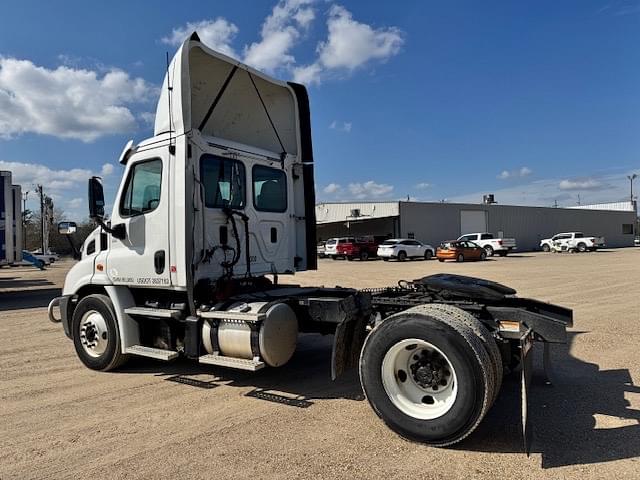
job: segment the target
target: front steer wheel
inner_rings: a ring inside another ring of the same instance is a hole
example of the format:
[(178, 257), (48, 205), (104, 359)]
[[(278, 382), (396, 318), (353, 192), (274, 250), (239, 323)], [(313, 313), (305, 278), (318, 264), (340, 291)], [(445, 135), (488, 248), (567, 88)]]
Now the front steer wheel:
[(369, 402), (376, 413), (392, 430), (407, 439), (435, 446), (447, 446), (461, 441), (475, 429), (491, 406), (495, 397), (496, 376), (490, 355), (477, 334), (459, 318), (447, 312), (434, 309), (427, 305), (413, 308), (391, 316), (379, 324), (367, 338), (360, 358), (360, 376), (363, 389)]
[(72, 333), (75, 350), (81, 361), (89, 368), (95, 370), (108, 371), (119, 367), (127, 360), (127, 356), (121, 352), (120, 337), (113, 306), (108, 296), (100, 294), (94, 294), (82, 298), (78, 303), (74, 311), (72, 321)]

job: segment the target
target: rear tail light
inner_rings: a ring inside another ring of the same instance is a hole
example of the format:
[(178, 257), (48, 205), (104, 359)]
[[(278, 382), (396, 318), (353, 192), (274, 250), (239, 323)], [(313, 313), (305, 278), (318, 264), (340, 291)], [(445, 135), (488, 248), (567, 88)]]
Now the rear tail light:
[(502, 240), (498, 240), (498, 244), (502, 246), (503, 245), (503, 241)]

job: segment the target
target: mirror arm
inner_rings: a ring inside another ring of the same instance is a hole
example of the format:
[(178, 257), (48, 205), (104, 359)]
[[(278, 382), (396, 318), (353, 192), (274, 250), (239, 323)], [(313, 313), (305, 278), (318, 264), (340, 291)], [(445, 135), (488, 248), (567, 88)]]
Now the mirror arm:
[(101, 217), (93, 217), (92, 219), (106, 232), (117, 238), (123, 241), (126, 237), (126, 228), (124, 224), (118, 224), (113, 227), (109, 227), (103, 220)]
[(81, 259), (81, 255), (76, 246), (71, 238), (71, 235), (65, 235), (71, 247), (74, 260), (79, 260)]

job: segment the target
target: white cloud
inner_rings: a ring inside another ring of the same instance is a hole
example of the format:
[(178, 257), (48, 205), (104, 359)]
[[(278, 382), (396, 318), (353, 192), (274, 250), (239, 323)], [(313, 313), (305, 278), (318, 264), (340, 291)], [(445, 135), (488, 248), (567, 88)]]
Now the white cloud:
[(195, 22), (189, 22), (183, 26), (172, 29), (172, 34), (162, 38), (162, 42), (169, 45), (177, 46), (184, 42), (195, 30), (202, 42), (211, 48), (229, 56), (238, 57), (231, 45), (238, 31), (238, 26), (221, 17), (215, 19), (203, 20)]
[(350, 133), (352, 129), (352, 122), (339, 122), (335, 120), (329, 125), (330, 130), (331, 129), (336, 130), (347, 133)]
[[(90, 170), (77, 168), (68, 170), (62, 169), (56, 170), (42, 164), (0, 161), (0, 170), (10, 170), (13, 174), (12, 180), (14, 184), (21, 184), (25, 190), (32, 190), (34, 186), (38, 184), (43, 185), (46, 190), (50, 190), (63, 192), (82, 183), (86, 183), (90, 177), (97, 174)], [(113, 165), (105, 164), (103, 171), (107, 165), (111, 166), (111, 170), (113, 170)]]
[(322, 74), (333, 71), (345, 70), (350, 72), (373, 61), (384, 61), (397, 54), (404, 43), (403, 32), (395, 27), (380, 28), (376, 29), (367, 24), (356, 21), (347, 9), (339, 5), (333, 5), (329, 11), (329, 17), (327, 21), (328, 35), (326, 40), (318, 44), (317, 48), (318, 58), (314, 63), (294, 69), (294, 78), (296, 82), (320, 84), (322, 78)]
[(473, 203), (481, 203), (483, 194), (494, 193), (497, 202), (504, 205), (552, 206), (557, 202), (559, 206), (572, 206), (579, 203), (586, 204), (628, 201), (629, 195), (629, 183), (626, 176), (634, 170), (603, 174), (595, 174), (588, 177), (571, 179), (551, 178), (537, 180), (526, 183), (495, 189), (488, 189), (473, 193), (453, 196), (448, 199), (454, 202)]
[(323, 69), (321, 65), (317, 63), (314, 63), (309, 65), (295, 67), (292, 69), (294, 81), (303, 84), (320, 84), (321, 76)]
[(508, 171), (509, 170), (503, 170), (497, 177), (498, 179), (505, 180), (520, 178), (524, 178), (532, 174), (533, 172), (529, 167), (524, 166), (520, 168), (521, 169)]
[(260, 40), (244, 47), (244, 62), (258, 69), (272, 73), (277, 69), (283, 67), (293, 68), (296, 59), (289, 53), (302, 34), (301, 30), (306, 29), (316, 16), (313, 10), (309, 5), (315, 0), (280, 0), (273, 8), (272, 12), (265, 20), (262, 26)]
[(30, 61), (4, 57), (0, 57), (0, 137), (8, 138), (30, 132), (91, 142), (102, 136), (135, 130), (137, 125), (133, 114), (129, 108), (131, 104), (148, 101), (156, 90), (141, 78), (132, 78), (123, 70), (111, 69), (101, 76), (95, 71), (62, 66), (55, 69), (40, 67)]
[(598, 180), (589, 178), (587, 179), (575, 179), (573, 180), (565, 179), (561, 181), (558, 186), (561, 190), (565, 190), (569, 191), (574, 190), (599, 190), (606, 189), (607, 185)]
[(83, 199), (78, 197), (79, 198), (74, 198), (70, 200), (67, 202), (67, 206), (72, 209), (77, 209), (81, 207), (83, 205), (84, 201)]
[(350, 183), (348, 186), (349, 191), (354, 198), (359, 199), (375, 199), (390, 196), (394, 190), (394, 186), (386, 184), (378, 184), (371, 180), (363, 183)]
[(340, 184), (335, 183), (331, 183), (324, 187), (323, 192), (327, 194), (335, 194), (341, 192), (342, 188)]
[(431, 184), (426, 182), (422, 182), (415, 185), (415, 188), (419, 190), (422, 190), (430, 188), (433, 185)]
[(104, 176), (108, 176), (112, 174), (114, 170), (114, 168), (113, 164), (106, 163), (105, 165), (104, 163), (101, 169), (101, 175)]

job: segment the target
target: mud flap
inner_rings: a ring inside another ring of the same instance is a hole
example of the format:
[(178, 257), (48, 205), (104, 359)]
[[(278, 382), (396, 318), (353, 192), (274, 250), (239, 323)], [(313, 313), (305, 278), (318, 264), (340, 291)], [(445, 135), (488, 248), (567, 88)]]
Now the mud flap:
[(331, 367), (332, 380), (334, 380), (346, 371), (357, 366), (359, 361), (360, 353), (366, 337), (366, 326), (369, 319), (364, 315), (359, 315), (356, 317), (347, 318), (336, 327), (332, 351), (332, 362)]
[(528, 395), (530, 387), (533, 366), (532, 361), (533, 357), (532, 353), (533, 351), (534, 333), (530, 328), (520, 337), (521, 373), (521, 414), (524, 449), (525, 453), (529, 456), (532, 437), (532, 429), (530, 423), (528, 408)]

